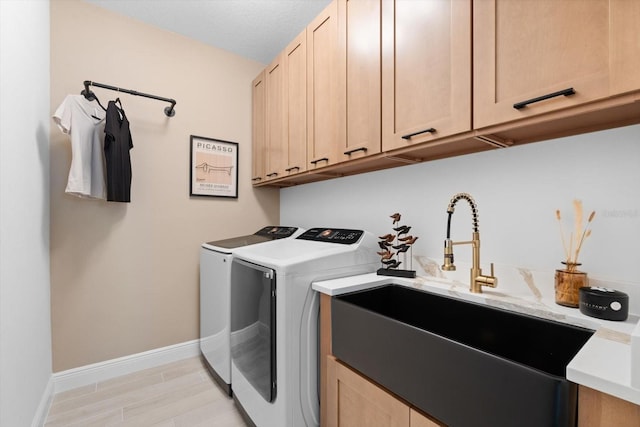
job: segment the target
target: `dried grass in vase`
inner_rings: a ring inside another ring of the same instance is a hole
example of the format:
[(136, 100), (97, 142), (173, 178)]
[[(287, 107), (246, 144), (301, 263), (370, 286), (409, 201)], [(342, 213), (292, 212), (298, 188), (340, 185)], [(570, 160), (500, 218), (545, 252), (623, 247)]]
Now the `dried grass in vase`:
[(565, 261), (563, 261), (569, 272), (575, 271), (579, 265), (578, 258), (584, 242), (591, 234), (590, 226), (595, 216), (595, 211), (592, 211), (587, 220), (587, 224), (583, 226), (583, 209), (582, 202), (577, 199), (573, 201), (574, 213), (574, 229), (569, 236), (569, 244), (567, 247), (567, 241), (563, 227), (562, 222), (561, 214), (560, 210), (556, 210), (556, 217), (559, 223), (560, 231), (565, 257)]

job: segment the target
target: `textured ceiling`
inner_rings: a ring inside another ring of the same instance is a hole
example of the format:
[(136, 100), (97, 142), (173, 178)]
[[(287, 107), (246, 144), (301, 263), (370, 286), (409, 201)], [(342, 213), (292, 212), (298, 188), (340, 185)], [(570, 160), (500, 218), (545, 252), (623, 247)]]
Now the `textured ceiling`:
[(91, 3), (153, 25), (188, 37), (262, 63), (267, 64), (329, 4), (330, 0), (84, 0)]

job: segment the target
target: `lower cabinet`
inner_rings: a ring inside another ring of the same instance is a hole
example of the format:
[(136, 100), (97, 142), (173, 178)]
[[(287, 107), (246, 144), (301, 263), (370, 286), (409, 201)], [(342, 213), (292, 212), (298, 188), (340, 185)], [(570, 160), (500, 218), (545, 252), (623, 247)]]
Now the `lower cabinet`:
[(608, 426), (623, 427), (636, 427), (640, 426), (640, 406), (624, 400), (600, 392), (584, 386), (579, 386), (578, 399), (578, 427), (604, 427)]
[[(327, 396), (325, 418), (322, 423), (322, 427), (446, 427), (445, 425), (427, 417), (393, 395), (329, 355), (326, 359)], [(580, 385), (579, 389), (578, 418), (577, 427), (638, 427), (640, 423), (640, 406)]]
[(332, 427), (442, 427), (445, 426), (426, 417), (412, 408), (407, 404), (357, 373), (331, 356), (327, 356), (327, 367), (326, 371), (327, 379), (327, 419), (323, 426)]

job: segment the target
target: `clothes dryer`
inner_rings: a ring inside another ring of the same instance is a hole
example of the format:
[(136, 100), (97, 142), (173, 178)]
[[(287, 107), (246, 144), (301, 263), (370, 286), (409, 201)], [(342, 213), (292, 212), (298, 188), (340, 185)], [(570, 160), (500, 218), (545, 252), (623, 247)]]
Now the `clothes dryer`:
[(238, 248), (259, 244), (274, 240), (294, 237), (305, 231), (295, 227), (267, 226), (253, 234), (222, 240), (203, 243), (200, 250), (200, 350), (212, 375), (224, 390), (231, 396), (230, 333), (230, 269), (234, 251)]
[(295, 238), (264, 243), (256, 246), (240, 248), (234, 254), (231, 271), (231, 355), (234, 399), (250, 422), (259, 427), (319, 427), (319, 294), (311, 288), (312, 282), (374, 272), (379, 266), (379, 258), (376, 254), (377, 240), (371, 233), (361, 230), (326, 228), (312, 228)]

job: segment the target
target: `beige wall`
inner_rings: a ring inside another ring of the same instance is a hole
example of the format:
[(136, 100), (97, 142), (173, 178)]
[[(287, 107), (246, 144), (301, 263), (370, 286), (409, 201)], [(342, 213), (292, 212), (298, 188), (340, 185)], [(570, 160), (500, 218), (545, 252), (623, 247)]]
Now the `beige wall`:
[[(57, 0), (51, 3), (51, 113), (67, 94), (80, 92), (84, 79), (176, 99), (176, 116), (168, 119), (163, 113), (166, 103), (125, 94), (120, 97), (131, 124), (134, 148), (131, 152), (133, 169), (132, 202), (128, 204), (80, 200), (64, 194), (71, 156), (69, 139), (55, 127), (51, 126), (51, 283), (53, 366), (55, 372), (195, 339), (199, 337), (199, 274), (198, 253), (201, 242), (250, 233), (265, 225), (279, 222), (279, 193), (272, 189), (253, 190), (250, 185), (251, 151), (251, 82), (263, 65), (113, 13), (81, 1)], [(191, 134), (239, 142), (239, 199), (189, 198), (189, 138)], [(93, 88), (103, 104), (119, 95), (115, 92)]]

